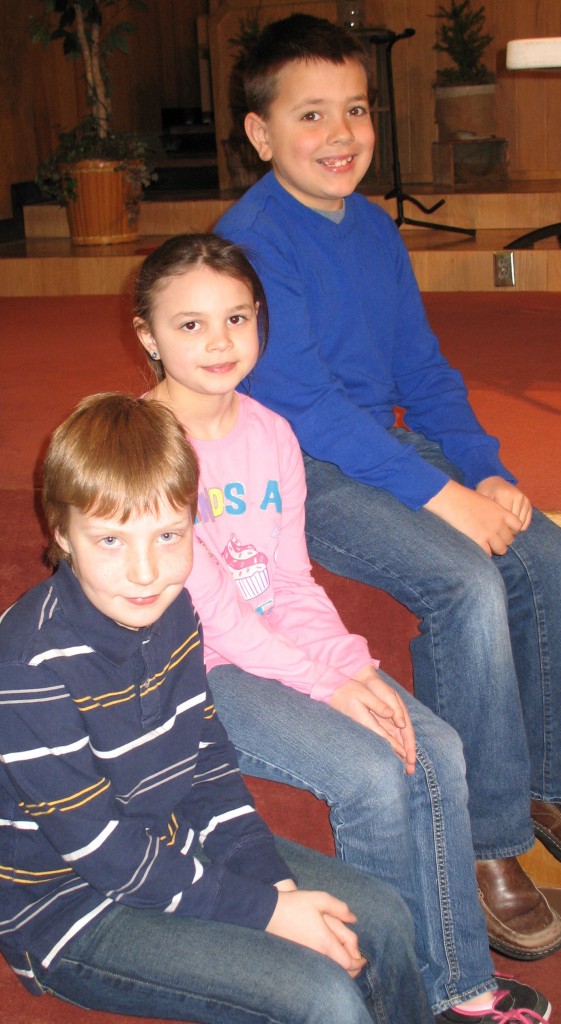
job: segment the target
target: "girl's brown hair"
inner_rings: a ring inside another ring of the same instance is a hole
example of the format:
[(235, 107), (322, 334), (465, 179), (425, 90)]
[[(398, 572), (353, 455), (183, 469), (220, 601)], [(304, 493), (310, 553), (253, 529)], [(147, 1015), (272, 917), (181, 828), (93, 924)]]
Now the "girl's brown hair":
[[(136, 328), (139, 322), (151, 330), (152, 311), (157, 291), (166, 284), (170, 277), (182, 274), (189, 270), (203, 267), (244, 282), (252, 293), (254, 302), (259, 304), (258, 315), (259, 355), (263, 352), (267, 342), (269, 323), (266, 297), (260, 280), (243, 250), (238, 246), (214, 234), (182, 234), (169, 239), (146, 257), (137, 275), (134, 292), (134, 320)], [(160, 360), (152, 358), (147, 354), (149, 364), (159, 382), (165, 378), (165, 370)]]

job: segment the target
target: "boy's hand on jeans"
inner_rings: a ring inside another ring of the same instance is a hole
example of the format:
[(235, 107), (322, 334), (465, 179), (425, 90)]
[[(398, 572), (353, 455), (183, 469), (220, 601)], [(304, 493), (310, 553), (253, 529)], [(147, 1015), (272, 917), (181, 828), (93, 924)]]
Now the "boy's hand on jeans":
[(475, 488), (476, 492), (485, 495), (509, 511), (515, 514), (522, 524), (521, 528), (522, 532), (529, 527), (532, 516), (532, 505), (529, 498), (514, 485), (500, 477), (494, 476), (482, 480)]
[[(490, 478), (480, 484), (476, 492), (454, 481), (449, 481), (423, 508), (438, 516), (471, 539), (483, 549), (487, 555), (503, 555), (516, 536), (525, 526), (519, 516), (492, 497), (480, 492), (479, 488), (498, 478)], [(490, 491), (495, 489), (490, 484)]]
[(413, 774), (415, 770), (416, 755), (414, 730), (406, 706), (397, 692), (387, 683), (381, 679), (372, 665), (367, 665), (334, 692), (329, 700), (330, 705), (389, 742), (394, 752), (404, 763), (406, 774)]
[(265, 931), (288, 940), (307, 947), (335, 961), (354, 978), (359, 974), (366, 962), (359, 949), (357, 936), (347, 925), (356, 922), (356, 917), (344, 902), (324, 892), (293, 889), (292, 891), (280, 891), (276, 908)]

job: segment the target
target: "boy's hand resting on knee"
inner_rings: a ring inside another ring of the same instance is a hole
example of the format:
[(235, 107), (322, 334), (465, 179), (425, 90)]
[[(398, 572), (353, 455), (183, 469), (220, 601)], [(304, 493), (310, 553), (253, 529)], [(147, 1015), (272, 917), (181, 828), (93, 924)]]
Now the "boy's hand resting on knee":
[(487, 497), (515, 515), (521, 523), (521, 532), (529, 527), (532, 516), (532, 505), (530, 499), (514, 485), (500, 477), (494, 476), (482, 480), (475, 488), (476, 492)]
[(357, 936), (348, 926), (356, 921), (356, 917), (344, 902), (324, 892), (299, 890), (291, 882), (292, 890), (285, 889), (287, 882), (279, 882), (276, 887), (280, 890), (277, 905), (266, 929), (270, 933), (307, 947), (335, 961), (353, 978), (359, 974), (366, 962), (359, 949)]
[(334, 692), (329, 701), (331, 706), (377, 734), (389, 742), (395, 754), (404, 762), (405, 770), (408, 774), (414, 774), (416, 755), (414, 730), (406, 707), (399, 694), (379, 676), (373, 666), (367, 665)]
[(449, 481), (423, 508), (438, 516), (474, 541), (490, 556), (505, 554), (517, 534), (528, 527), (531, 517), (531, 506), (529, 500), (517, 488), (498, 477), (489, 477), (479, 483), (474, 491), (454, 481)]

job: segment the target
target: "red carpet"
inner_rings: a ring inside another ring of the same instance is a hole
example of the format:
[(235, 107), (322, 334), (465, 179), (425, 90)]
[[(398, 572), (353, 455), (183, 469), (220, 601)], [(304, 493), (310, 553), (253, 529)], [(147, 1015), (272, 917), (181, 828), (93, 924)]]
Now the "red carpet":
[(486, 429), (500, 438), (502, 458), (536, 505), (546, 511), (561, 510), (561, 295), (552, 293), (499, 293), (435, 293), (424, 296), (430, 322), (440, 339), (443, 351), (449, 360), (464, 376), (476, 414)]
[(118, 296), (90, 296), (82, 298), (36, 298), (0, 299), (0, 306), (6, 350), (10, 354), (4, 366), (6, 384), (2, 396), (0, 448), (0, 487), (31, 487), (35, 465), (51, 431), (71, 410), (78, 400), (87, 394), (100, 391), (127, 390), (137, 394), (143, 386), (142, 375), (145, 362), (130, 323), (130, 306)]
[[(561, 509), (561, 478), (558, 471), (561, 446), (561, 296), (553, 293), (436, 293), (425, 296), (429, 318), (451, 363), (463, 372), (476, 412), (486, 428), (501, 437), (504, 461), (518, 476), (535, 503), (548, 511)], [(3, 328), (5, 385), (0, 416), (0, 487), (30, 487), (36, 459), (50, 432), (84, 394), (102, 390), (122, 389), (138, 393), (149, 373), (130, 324), (130, 308), (126, 299), (113, 296), (76, 298), (21, 298), (0, 300)]]
[[(146, 362), (130, 326), (130, 306), (117, 296), (79, 298), (42, 298), (0, 299), (4, 341), (4, 365), (0, 427), (0, 611), (48, 571), (42, 563), (42, 535), (34, 507), (33, 487), (36, 467), (51, 431), (84, 395), (97, 391), (126, 390), (136, 394), (144, 389), (149, 378)], [(433, 294), (425, 297), (429, 318), (451, 363), (464, 373), (476, 412), (486, 428), (502, 437), (504, 459), (535, 502), (547, 511), (561, 510), (561, 483), (559, 468), (561, 441), (561, 296), (550, 294)], [(324, 573), (320, 578), (341, 610), (348, 627), (367, 636), (387, 671), (406, 684), (411, 680), (407, 641), (414, 629), (414, 617), (385, 595)], [(0, 1024), (133, 1024), (137, 1019), (85, 1013), (50, 998), (35, 999), (27, 995), (0, 957)], [(495, 956), (496, 968), (545, 991), (554, 1005), (550, 1024), (561, 1024), (561, 952), (544, 960), (526, 964)], [(326, 811), (310, 796), (306, 804), (304, 842), (326, 846)], [(280, 832), (279, 820), (284, 822), (286, 834), (291, 835), (290, 810), (280, 788), (266, 793), (268, 814)], [(264, 796), (256, 786), (258, 802)]]

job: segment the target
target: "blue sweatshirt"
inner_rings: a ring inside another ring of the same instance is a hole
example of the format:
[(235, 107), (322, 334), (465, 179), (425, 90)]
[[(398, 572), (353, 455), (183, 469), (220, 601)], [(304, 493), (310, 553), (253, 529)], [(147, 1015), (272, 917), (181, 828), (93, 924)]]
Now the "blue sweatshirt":
[(37, 991), (27, 954), (30, 950), (46, 968), (54, 964), (68, 942), (116, 903), (264, 929), (272, 916), (279, 894), (272, 883), (292, 876), (276, 851), (273, 837), (256, 812), (239, 772), (234, 751), (218, 719), (206, 684), (200, 627), (187, 592), (183, 591), (155, 625), (135, 631), (120, 626), (97, 610), (88, 600), (66, 562), (61, 564), (54, 577), (36, 586), (2, 616), (0, 628), (0, 949), (30, 991)]
[(462, 470), (467, 487), (495, 474), (514, 481), (498, 457), (498, 441), (484, 432), (470, 407), (461, 375), (449, 366), (428, 323), (405, 246), (392, 219), (377, 206), (356, 193), (346, 200), (344, 218), (338, 223), (299, 203), (268, 173), (222, 216), (215, 228), (219, 234), (243, 246), (264, 284), (270, 311), (271, 329), (268, 347), (251, 376), (251, 396), (288, 418), (304, 451), (316, 459), (336, 464), (347, 477), (388, 490), (412, 510), (422, 507), (448, 482), (448, 476), (422, 459), (411, 446), (402, 445), (388, 430), (394, 423), (394, 406), (404, 407), (406, 426), (440, 443), (445, 455)]

